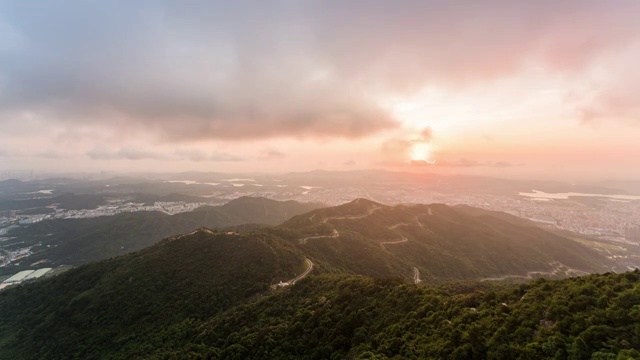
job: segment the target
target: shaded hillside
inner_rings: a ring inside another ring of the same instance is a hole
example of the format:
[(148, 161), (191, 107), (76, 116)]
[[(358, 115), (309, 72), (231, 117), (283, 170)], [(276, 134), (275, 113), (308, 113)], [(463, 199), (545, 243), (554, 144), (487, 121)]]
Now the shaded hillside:
[(208, 206), (200, 208), (196, 211), (170, 215), (158, 212), (142, 212), (124, 213), (114, 216), (80, 219), (58, 219), (46, 221), (15, 229), (9, 235), (17, 238), (2, 244), (6, 248), (33, 245), (34, 254), (16, 266), (0, 269), (0, 273), (14, 273), (18, 270), (30, 268), (30, 264), (42, 260), (49, 260), (51, 265), (69, 264), (73, 265), (111, 257), (142, 249), (155, 243), (166, 237), (176, 234), (186, 233), (200, 227), (223, 228), (248, 224), (267, 224), (274, 225), (283, 221), (293, 215), (306, 212), (319, 206), (315, 204), (303, 204), (292, 201), (282, 202), (267, 199), (246, 197), (234, 200), (224, 206), (214, 207)]
[(254, 220), (248, 222), (275, 225), (290, 219), (291, 217), (326, 206), (324, 204), (314, 203), (301, 203), (293, 200), (285, 201), (277, 201), (260, 197), (248, 197), (244, 196), (236, 199), (221, 206), (220, 210), (232, 216)]
[(0, 198), (7, 196), (21, 193), (30, 191), (34, 191), (34, 185), (15, 179), (7, 179), (5, 180), (0, 180)]
[(281, 235), (296, 243), (325, 270), (333, 271), (337, 270), (372, 276), (399, 276), (413, 278), (415, 266), (420, 273), (422, 281), (449, 279), (478, 279), (514, 275), (514, 277), (567, 276), (591, 272), (602, 272), (610, 269), (611, 263), (601, 254), (573, 240), (545, 230), (528, 221), (507, 214), (468, 207), (451, 207), (439, 204), (386, 206), (362, 199), (336, 207), (319, 209), (293, 218), (278, 227)]
[(176, 336), (172, 331), (183, 326), (189, 327), (222, 311), (268, 290), (270, 285), (293, 277), (305, 269), (303, 257), (288, 244), (268, 235), (255, 234), (248, 236), (210, 233), (207, 229), (171, 241), (167, 240), (140, 252), (80, 267), (48, 280), (21, 286), (0, 292), (0, 311), (2, 318), (0, 329), (0, 359), (24, 359), (28, 358), (69, 359), (138, 358), (163, 345), (169, 335)]

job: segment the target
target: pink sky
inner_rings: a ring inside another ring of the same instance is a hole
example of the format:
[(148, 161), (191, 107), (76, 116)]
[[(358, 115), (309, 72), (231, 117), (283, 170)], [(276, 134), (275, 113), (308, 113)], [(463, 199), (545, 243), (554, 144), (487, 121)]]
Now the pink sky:
[(259, 172), (380, 168), (398, 170), (554, 179), (640, 178), (640, 21), (639, 1), (487, 1), (409, 1), (395, 4), (385, 1), (319, 1), (233, 2), (186, 6), (169, 1), (161, 4), (113, 2), (98, 5), (71, 1), (62, 8), (51, 0), (28, 5), (20, 1), (0, 6), (0, 168), (56, 171), (200, 171)]

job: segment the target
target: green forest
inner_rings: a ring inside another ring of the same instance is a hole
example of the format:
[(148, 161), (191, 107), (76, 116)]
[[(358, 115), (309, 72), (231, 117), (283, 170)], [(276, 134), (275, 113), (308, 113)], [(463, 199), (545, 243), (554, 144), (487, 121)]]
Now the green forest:
[(538, 279), (528, 283), (512, 285), (496, 282), (448, 281), (433, 285), (416, 285), (399, 278), (374, 278), (316, 271), (294, 285), (282, 288), (270, 286), (304, 271), (304, 256), (297, 248), (277, 237), (260, 233), (242, 235), (201, 231), (196, 234), (165, 241), (140, 252), (82, 266), (50, 279), (16, 287), (0, 293), (0, 359), (127, 359), (136, 358), (169, 359), (415, 359), (635, 359), (640, 358), (640, 272), (610, 273), (558, 280)]

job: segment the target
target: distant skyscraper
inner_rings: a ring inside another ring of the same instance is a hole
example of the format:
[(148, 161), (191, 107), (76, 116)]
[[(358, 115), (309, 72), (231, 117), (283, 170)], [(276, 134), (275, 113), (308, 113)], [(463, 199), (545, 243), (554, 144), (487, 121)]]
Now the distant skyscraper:
[(626, 240), (634, 242), (640, 242), (640, 226), (636, 225), (626, 227), (625, 236)]
[(16, 210), (8, 210), (4, 211), (0, 211), (0, 218), (15, 218), (16, 216)]

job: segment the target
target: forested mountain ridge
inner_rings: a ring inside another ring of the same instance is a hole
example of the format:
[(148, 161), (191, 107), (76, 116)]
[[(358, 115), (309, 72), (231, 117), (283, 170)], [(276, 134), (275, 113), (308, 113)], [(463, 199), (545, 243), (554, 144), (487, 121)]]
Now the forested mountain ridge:
[[(132, 255), (85, 266), (53, 279), (12, 289), (0, 294), (0, 310), (3, 316), (0, 332), (0, 359), (111, 359), (134, 358), (167, 359), (562, 359), (640, 359), (640, 273), (606, 274), (551, 281), (542, 278), (519, 286), (488, 282), (454, 282), (431, 286), (409, 284), (400, 280), (323, 274), (310, 276), (289, 287), (269, 291), (267, 284), (301, 270), (301, 257), (275, 239), (252, 240), (231, 235), (200, 233), (154, 246), (146, 254)], [(172, 253), (183, 240), (190, 246), (198, 242), (221, 243), (207, 251), (201, 247), (176, 254), (176, 260), (189, 260), (187, 264), (165, 266), (153, 253), (165, 246)], [(217, 257), (219, 267), (209, 266), (209, 272), (199, 264), (217, 250), (230, 250), (237, 241), (251, 243), (241, 246), (243, 255), (236, 251)], [(277, 252), (290, 255), (283, 259), (270, 257), (268, 262), (255, 263), (275, 245), (285, 247)], [(247, 251), (259, 256), (246, 262)]]
[(78, 219), (57, 219), (45, 221), (15, 229), (8, 234), (20, 242), (20, 247), (35, 245), (32, 249), (34, 253), (27, 262), (23, 262), (19, 266), (4, 270), (11, 272), (30, 268), (30, 264), (46, 259), (50, 265), (76, 265), (120, 255), (143, 249), (167, 237), (178, 234), (187, 233), (199, 227), (216, 228), (224, 228), (247, 224), (277, 225), (293, 216), (318, 208), (321, 204), (303, 203), (292, 201), (281, 202), (264, 198), (244, 197), (233, 200), (222, 206), (204, 206), (193, 211), (170, 215), (159, 212), (134, 212), (102, 217)]
[(464, 206), (449, 206), (441, 204), (388, 206), (364, 199), (358, 199), (340, 206), (318, 209), (295, 217), (278, 226), (281, 236), (298, 243), (301, 249), (327, 270), (381, 277), (396, 276), (412, 278), (415, 267), (420, 272), (423, 281), (454, 279), (479, 279), (508, 276), (515, 278), (534, 278), (542, 275), (560, 277), (612, 270), (613, 263), (603, 255), (573, 240), (545, 230), (526, 220), (502, 213)]
[(242, 235), (235, 233), (217, 233), (202, 229), (191, 234), (167, 239), (142, 251), (95, 263), (87, 264), (50, 279), (20, 286), (0, 292), (0, 359), (42, 358), (51, 359), (63, 359), (78, 358), (89, 359), (142, 357), (152, 347), (161, 347), (164, 335), (180, 324), (190, 324), (201, 321), (257, 295), (267, 293), (271, 285), (294, 277), (305, 270), (304, 257), (295, 248), (275, 237), (263, 234)]

